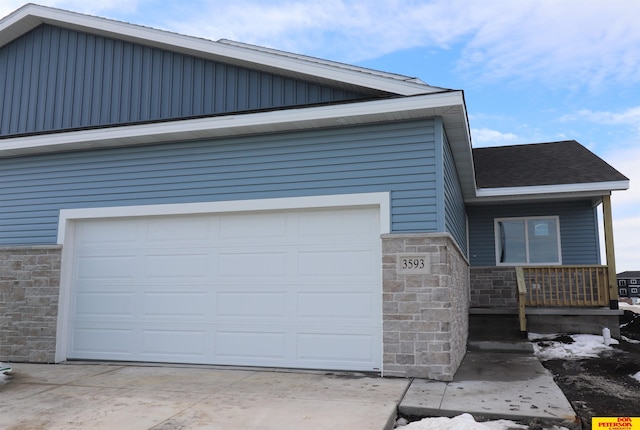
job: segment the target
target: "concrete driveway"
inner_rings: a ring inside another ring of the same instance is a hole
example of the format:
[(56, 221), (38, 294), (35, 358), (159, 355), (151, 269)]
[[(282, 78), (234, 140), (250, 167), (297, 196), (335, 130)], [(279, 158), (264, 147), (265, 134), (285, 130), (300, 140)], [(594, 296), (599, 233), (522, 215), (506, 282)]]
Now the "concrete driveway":
[(405, 379), (381, 378), (341, 373), (287, 372), (168, 366), (130, 366), (103, 364), (76, 364), (46, 365), (13, 363), (13, 377), (8, 384), (0, 385), (0, 428), (9, 430), (28, 429), (144, 429), (165, 430), (188, 429), (279, 429), (371, 429), (380, 430), (392, 428), (396, 415), (396, 407), (411, 381)]

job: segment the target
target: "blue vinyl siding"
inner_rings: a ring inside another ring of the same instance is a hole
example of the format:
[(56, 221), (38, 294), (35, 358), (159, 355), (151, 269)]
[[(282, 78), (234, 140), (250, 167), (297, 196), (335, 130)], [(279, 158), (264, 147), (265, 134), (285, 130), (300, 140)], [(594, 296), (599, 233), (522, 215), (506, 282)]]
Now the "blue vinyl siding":
[(559, 216), (562, 258), (562, 263), (567, 265), (586, 264), (600, 264), (597, 213), (590, 201), (582, 201), (560, 202), (540, 204), (498, 204), (494, 206), (471, 206), (467, 208), (469, 219), (469, 233), (470, 261), (472, 266), (495, 266), (495, 247), (494, 218), (545, 216)]
[(78, 208), (236, 200), (389, 191), (391, 195), (392, 232), (437, 232), (434, 120), (416, 121), (212, 140), (29, 156), (0, 159), (0, 244), (55, 244), (59, 210), (65, 208)]
[(463, 252), (467, 253), (467, 228), (466, 211), (461, 188), (452, 152), (445, 134), (443, 132), (443, 163), (444, 185), (443, 189), (444, 197), (444, 215), (445, 231), (451, 233)]
[(360, 99), (361, 95), (319, 85), (158, 49), (46, 25), (42, 25), (0, 49), (0, 136), (47, 131), (207, 115)]

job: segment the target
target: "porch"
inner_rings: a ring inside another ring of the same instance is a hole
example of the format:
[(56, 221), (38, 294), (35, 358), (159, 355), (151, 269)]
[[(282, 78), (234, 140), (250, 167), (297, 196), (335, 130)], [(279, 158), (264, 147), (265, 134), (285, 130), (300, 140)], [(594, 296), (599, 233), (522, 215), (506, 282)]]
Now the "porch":
[[(603, 218), (606, 265), (595, 264), (573, 265), (531, 265), (527, 264), (511, 266), (470, 267), (471, 302), (470, 311), (470, 336), (479, 325), (481, 331), (489, 331), (487, 322), (478, 322), (476, 315), (514, 315), (518, 318), (515, 324), (506, 320), (498, 321), (498, 326), (511, 330), (513, 326), (517, 326), (520, 336), (526, 336), (528, 331), (543, 333), (585, 333), (600, 334), (605, 326), (610, 329), (612, 336), (619, 337), (619, 317), (622, 313), (618, 307), (618, 299), (611, 204), (610, 194), (600, 196)], [(493, 337), (498, 336), (499, 330), (495, 330)]]
[(575, 333), (600, 334), (605, 326), (610, 329), (612, 336), (619, 337), (619, 312), (617, 304), (617, 290), (615, 282), (611, 284), (608, 267), (604, 265), (589, 265), (555, 266), (498, 267), (470, 267), (471, 287), (470, 337), (515, 338), (518, 334), (523, 337), (529, 331), (539, 333)]

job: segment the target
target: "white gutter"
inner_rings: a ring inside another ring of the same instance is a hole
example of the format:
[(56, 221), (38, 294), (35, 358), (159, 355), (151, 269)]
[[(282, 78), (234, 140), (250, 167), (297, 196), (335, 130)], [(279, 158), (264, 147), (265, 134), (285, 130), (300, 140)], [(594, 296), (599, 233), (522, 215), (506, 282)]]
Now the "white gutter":
[(569, 199), (578, 198), (598, 198), (604, 195), (608, 195), (613, 191), (619, 191), (629, 189), (629, 180), (617, 181), (569, 184), (519, 187), (491, 188), (485, 188), (477, 189), (474, 197), (469, 198), (465, 198), (465, 203), (472, 204), (525, 201), (546, 200), (557, 198)]
[(629, 188), (629, 180), (621, 181), (599, 182), (589, 183), (563, 184), (555, 185), (532, 186), (518, 187), (490, 188), (481, 188), (477, 190), (476, 195), (478, 198), (526, 195), (568, 193), (578, 193), (590, 191), (606, 191), (625, 190)]

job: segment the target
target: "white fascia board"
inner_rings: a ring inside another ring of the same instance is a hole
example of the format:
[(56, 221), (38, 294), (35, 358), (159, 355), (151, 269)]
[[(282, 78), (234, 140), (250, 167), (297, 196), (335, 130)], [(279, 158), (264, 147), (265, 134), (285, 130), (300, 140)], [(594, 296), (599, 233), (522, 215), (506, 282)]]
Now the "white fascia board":
[(449, 107), (463, 104), (461, 92), (448, 92), (411, 97), (377, 100), (372, 101), (244, 114), (162, 122), (45, 134), (4, 139), (0, 143), (0, 157), (60, 151), (112, 147), (231, 136), (300, 130), (324, 127), (353, 125), (395, 120), (407, 120), (432, 117), (440, 114)]
[(69, 221), (131, 217), (139, 217), (208, 214), (214, 214), (259, 211), (353, 207), (375, 206), (380, 208), (380, 234), (388, 234), (390, 230), (390, 192), (376, 192), (370, 193), (295, 197), (211, 202), (148, 205), (68, 209), (60, 210), (57, 242), (63, 245), (65, 241), (67, 225)]
[(38, 5), (28, 4), (0, 22), (0, 47), (39, 25), (44, 23), (141, 44), (205, 57), (222, 61), (226, 60), (236, 64), (244, 63), (247, 67), (256, 66), (264, 70), (281, 71), (285, 74), (290, 71), (316, 78), (315, 81), (338, 82), (398, 95), (414, 95), (435, 92), (436, 88), (410, 81), (404, 81), (369, 73), (351, 68), (342, 68), (320, 62), (314, 62), (299, 58), (273, 54), (268, 52), (232, 45), (117, 21)]
[(481, 188), (476, 191), (476, 196), (479, 198), (504, 197), (541, 195), (558, 194), (596, 192), (598, 193), (625, 190), (629, 188), (629, 180), (617, 181), (588, 183), (548, 185), (520, 187), (488, 188)]

